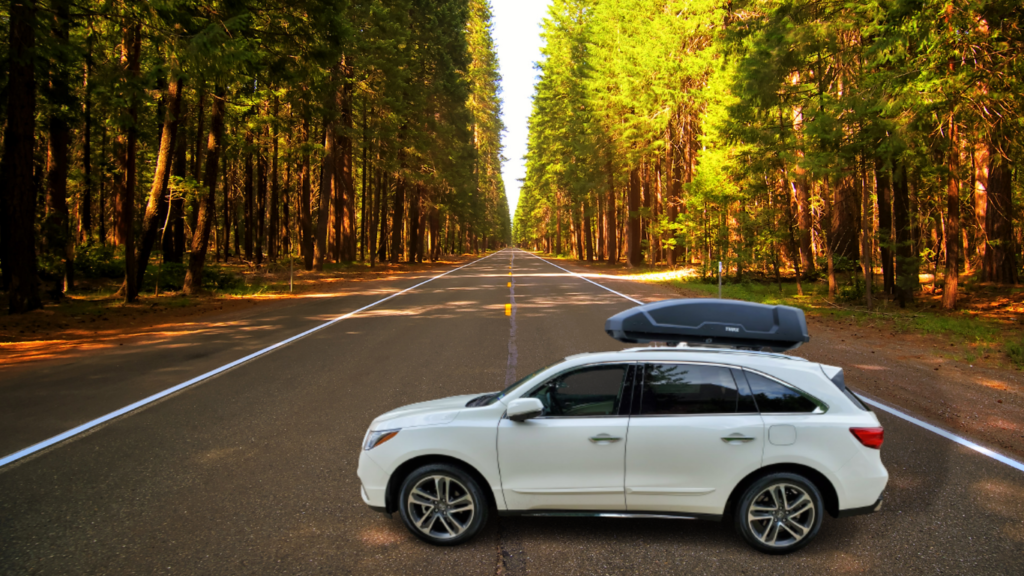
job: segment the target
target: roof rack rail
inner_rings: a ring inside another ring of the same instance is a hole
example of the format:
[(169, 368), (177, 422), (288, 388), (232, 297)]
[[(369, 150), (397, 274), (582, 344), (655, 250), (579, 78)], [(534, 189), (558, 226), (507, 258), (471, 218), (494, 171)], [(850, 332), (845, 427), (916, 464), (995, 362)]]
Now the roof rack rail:
[(641, 305), (616, 314), (606, 321), (605, 330), (612, 338), (627, 343), (663, 342), (672, 345), (681, 343), (707, 347), (721, 347), (782, 352), (795, 349), (810, 340), (803, 311), (792, 307), (779, 305), (773, 306), (741, 301), (705, 299), (673, 299)]
[(727, 354), (743, 354), (764, 357), (808, 362), (805, 358), (800, 357), (778, 352), (731, 347), (692, 346), (682, 343), (677, 346), (665, 346), (649, 347), (645, 346), (629, 348), (624, 349), (622, 352), (650, 352), (673, 353), (677, 352), (682, 353), (701, 353), (714, 354), (718, 353)]

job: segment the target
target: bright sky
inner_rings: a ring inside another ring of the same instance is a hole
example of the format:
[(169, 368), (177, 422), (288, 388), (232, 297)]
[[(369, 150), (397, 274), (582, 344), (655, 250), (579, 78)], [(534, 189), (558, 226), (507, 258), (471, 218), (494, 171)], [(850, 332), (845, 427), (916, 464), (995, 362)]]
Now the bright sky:
[(539, 60), (542, 43), (540, 36), (540, 25), (547, 12), (550, 0), (491, 0), (494, 18), (494, 33), (502, 79), (503, 121), (506, 127), (504, 155), (509, 159), (503, 168), (503, 179), (512, 217), (519, 198), (520, 180), (525, 176), (524, 157), (527, 149), (528, 121), (531, 110), (533, 90), (537, 72), (532, 65)]

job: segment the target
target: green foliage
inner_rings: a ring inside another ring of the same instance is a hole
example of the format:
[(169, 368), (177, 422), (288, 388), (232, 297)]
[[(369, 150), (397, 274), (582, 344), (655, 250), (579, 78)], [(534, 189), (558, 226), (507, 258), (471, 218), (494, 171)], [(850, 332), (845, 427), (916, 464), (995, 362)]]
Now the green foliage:
[(1024, 340), (1017, 341), (1010, 341), (1005, 344), (1005, 351), (1013, 363), (1020, 369), (1024, 368)]
[[(526, 178), (515, 220), (516, 241), (552, 249), (574, 230), (603, 194), (611, 193), (618, 203), (617, 231), (640, 224), (644, 246), (652, 263), (672, 248), (708, 277), (717, 260), (741, 269), (759, 266), (796, 273), (795, 256), (804, 250), (800, 273), (807, 279), (818, 278), (828, 268), (823, 255), (834, 251), (834, 270), (854, 274), (861, 272), (859, 233), (875, 237), (871, 257), (878, 258), (878, 245), (893, 249), (898, 283), (906, 294), (916, 291), (920, 255), (929, 256), (941, 267), (945, 254), (943, 230), (950, 220), (945, 196), (952, 180), (959, 183), (963, 207), (977, 201), (969, 188), (987, 177), (980, 154), (987, 150), (1001, 163), (1020, 164), (1024, 109), (1024, 14), (1014, 0), (903, 1), (861, 4), (812, 0), (664, 1), (638, 0), (557, 0), (544, 24), (545, 46), (534, 100)], [(896, 179), (904, 183), (910, 212), (898, 233), (912, 239), (899, 245), (889, 234), (898, 224), (882, 221), (875, 212), (875, 200), (893, 202)], [(971, 239), (965, 243), (974, 262), (995, 243), (980, 247), (993, 224), (958, 217)], [(641, 175), (644, 208), (627, 215), (623, 210), (630, 172)], [(850, 299), (860, 293), (853, 283), (842, 296)], [(1012, 196), (1019, 202), (1021, 186), (1017, 178)]]
[(75, 268), (78, 275), (87, 278), (123, 279), (124, 273), (123, 250), (118, 249), (111, 245), (90, 241), (77, 247), (75, 257)]
[(864, 297), (864, 287), (859, 276), (855, 275), (851, 275), (847, 283), (838, 287), (836, 295), (836, 301), (843, 303), (858, 303), (862, 301)]

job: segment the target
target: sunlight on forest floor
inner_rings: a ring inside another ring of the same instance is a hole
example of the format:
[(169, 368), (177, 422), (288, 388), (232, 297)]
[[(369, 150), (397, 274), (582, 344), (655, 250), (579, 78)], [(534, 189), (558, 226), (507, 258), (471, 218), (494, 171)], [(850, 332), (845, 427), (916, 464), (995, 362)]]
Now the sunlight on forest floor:
[[(961, 291), (956, 312), (947, 312), (941, 308), (941, 287), (936, 289), (934, 275), (921, 274), (922, 290), (915, 295), (915, 302), (902, 310), (895, 301), (880, 294), (881, 286), (876, 286), (874, 305), (869, 311), (863, 301), (863, 286), (859, 284), (859, 272), (844, 272), (837, 274), (838, 288), (836, 299), (828, 299), (828, 285), (825, 277), (800, 283), (804, 294), (799, 296), (792, 270), (782, 271), (781, 283), (757, 270), (747, 270), (742, 281), (736, 281), (733, 270), (722, 279), (722, 297), (774, 305), (781, 304), (802, 308), (811, 318), (845, 320), (876, 325), (897, 334), (914, 334), (937, 337), (955, 343), (955, 347), (941, 355), (970, 363), (1006, 352), (1010, 361), (1019, 368), (1024, 368), (1024, 354), (1015, 354), (1013, 350), (1024, 349), (1024, 292), (1018, 287), (1000, 287), (974, 281), (972, 277), (961, 277)], [(719, 289), (717, 278), (703, 276), (701, 266), (676, 267), (644, 265), (637, 269), (628, 268), (624, 263), (585, 262), (563, 257), (539, 254), (586, 270), (575, 270), (586, 278), (638, 281), (668, 286), (684, 297), (717, 297)], [(876, 282), (881, 283), (881, 270), (876, 270)]]
[[(78, 289), (57, 302), (47, 302), (45, 308), (21, 315), (0, 314), (0, 366), (8, 366), (113, 348), (130, 341), (157, 344), (178, 336), (223, 331), (252, 329), (244, 321), (206, 322), (203, 318), (230, 313), (246, 312), (258, 304), (263, 311), (265, 306), (305, 299), (321, 299), (339, 296), (384, 296), (395, 291), (389, 280), (424, 280), (452, 267), (466, 263), (472, 255), (421, 264), (379, 264), (373, 268), (361, 263), (326, 264), (323, 272), (305, 271), (299, 261), (291, 270), (286, 263), (277, 263), (254, 268), (245, 263), (218, 264), (216, 268), (216, 277), (232, 279), (224, 289), (212, 289), (199, 296), (188, 296), (177, 290), (144, 286), (137, 302), (126, 304), (115, 295), (120, 284), (119, 279), (83, 278), (78, 284)], [(363, 284), (369, 281), (381, 281), (373, 285)]]

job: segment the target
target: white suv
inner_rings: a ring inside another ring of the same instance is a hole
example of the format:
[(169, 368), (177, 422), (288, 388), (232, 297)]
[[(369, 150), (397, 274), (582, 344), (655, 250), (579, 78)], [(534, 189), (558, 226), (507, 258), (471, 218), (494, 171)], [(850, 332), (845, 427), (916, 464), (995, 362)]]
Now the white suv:
[(753, 547), (768, 553), (789, 553), (807, 544), (819, 532), (823, 511), (841, 517), (878, 511), (888, 476), (879, 456), (883, 432), (875, 415), (845, 388), (840, 369), (781, 354), (712, 348), (654, 347), (573, 356), (524, 378), (500, 393), (455, 397), (402, 407), (375, 418), (366, 435), (358, 469), (364, 503), (387, 514), (397, 510), (411, 533), (432, 544), (464, 543), (482, 528), (491, 509), (502, 515), (551, 516), (586, 516), (731, 520)]

